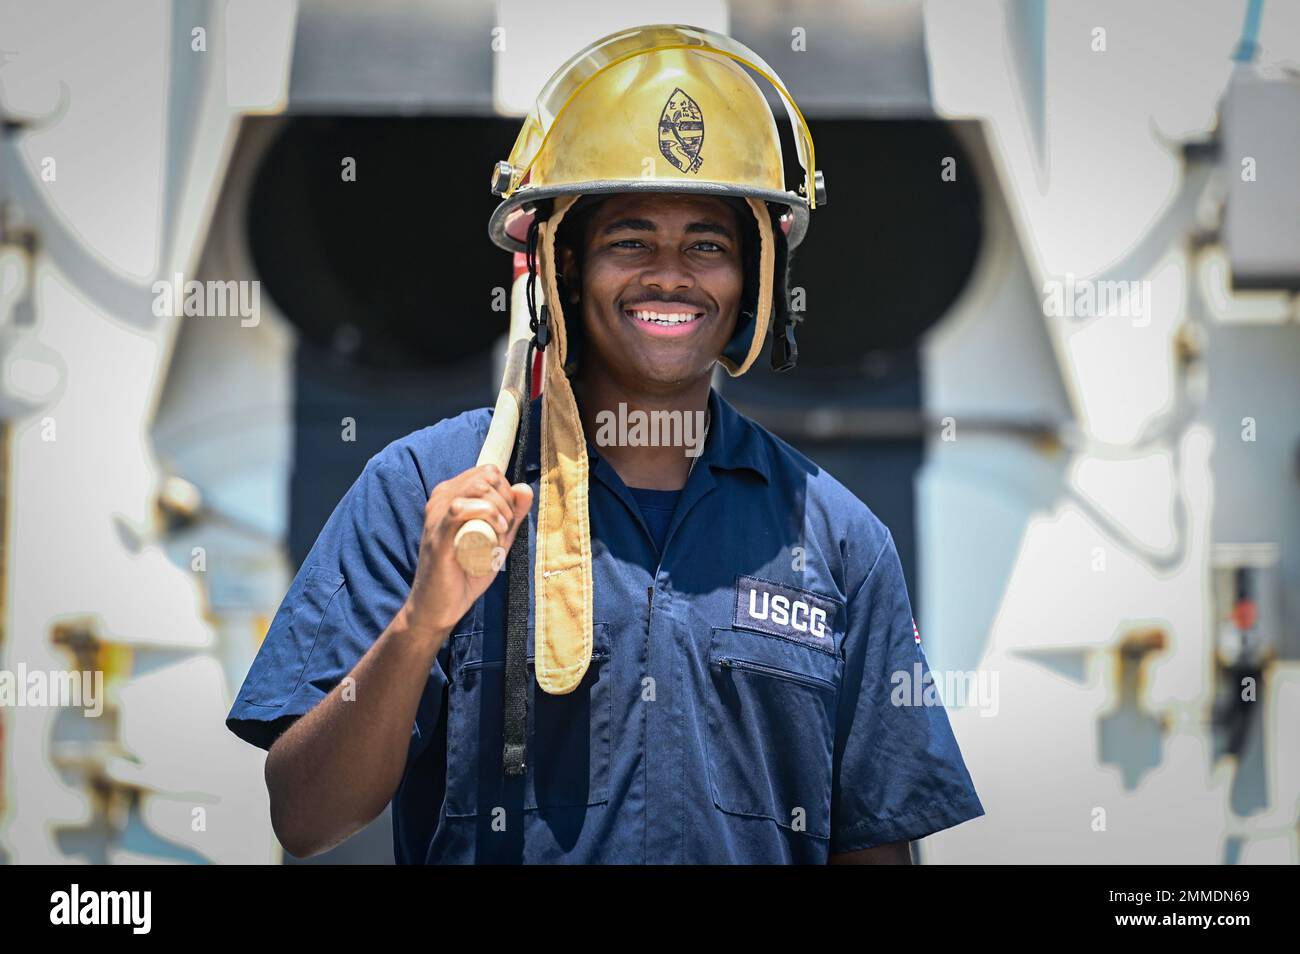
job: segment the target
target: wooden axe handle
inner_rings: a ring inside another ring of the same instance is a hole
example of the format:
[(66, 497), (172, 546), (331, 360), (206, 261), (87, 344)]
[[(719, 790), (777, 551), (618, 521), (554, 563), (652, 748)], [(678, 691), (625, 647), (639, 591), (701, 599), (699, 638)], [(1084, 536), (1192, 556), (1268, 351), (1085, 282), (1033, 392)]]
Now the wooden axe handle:
[[(512, 287), (510, 327), (503, 378), (485, 441), (477, 460), (478, 465), (493, 464), (503, 473), (507, 472), (521, 417), (529, 404), (531, 393), (531, 369), (526, 367), (528, 344), (532, 335), (526, 297), (527, 271), (519, 275), (522, 253), (516, 253), (516, 276)], [(504, 561), (505, 553), (497, 554), (499, 543), (495, 528), (482, 519), (473, 519), (462, 525), (454, 538), (455, 555), (462, 568), (471, 576), (487, 576), (499, 570)], [(537, 307), (542, 306), (539, 288)]]

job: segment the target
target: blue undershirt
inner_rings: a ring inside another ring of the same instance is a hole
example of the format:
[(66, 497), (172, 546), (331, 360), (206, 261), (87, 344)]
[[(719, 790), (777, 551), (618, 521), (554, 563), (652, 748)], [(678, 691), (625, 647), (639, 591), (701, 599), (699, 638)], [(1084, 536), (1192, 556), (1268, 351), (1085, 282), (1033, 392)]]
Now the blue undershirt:
[(659, 490), (628, 487), (637, 504), (658, 551), (662, 552), (681, 490)]

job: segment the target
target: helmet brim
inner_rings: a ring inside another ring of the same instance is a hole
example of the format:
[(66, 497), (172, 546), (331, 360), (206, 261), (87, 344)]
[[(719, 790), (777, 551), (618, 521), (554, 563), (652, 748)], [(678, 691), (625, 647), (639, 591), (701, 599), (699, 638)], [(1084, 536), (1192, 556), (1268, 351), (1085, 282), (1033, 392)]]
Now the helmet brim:
[(720, 197), (750, 197), (778, 205), (783, 209), (781, 226), (791, 250), (798, 246), (807, 232), (810, 211), (802, 198), (790, 192), (747, 187), (715, 182), (691, 182), (655, 180), (633, 181), (621, 180), (596, 180), (553, 187), (521, 188), (497, 207), (489, 219), (489, 235), (496, 246), (511, 252), (525, 252), (528, 228), (533, 216), (532, 204), (563, 195), (607, 195), (625, 193), (679, 193)]

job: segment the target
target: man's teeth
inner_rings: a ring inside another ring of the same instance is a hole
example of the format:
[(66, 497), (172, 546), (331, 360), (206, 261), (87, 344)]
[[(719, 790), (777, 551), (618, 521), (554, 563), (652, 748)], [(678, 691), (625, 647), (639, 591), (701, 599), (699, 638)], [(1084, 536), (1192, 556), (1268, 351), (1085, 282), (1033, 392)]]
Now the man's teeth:
[(639, 320), (665, 325), (671, 325), (695, 320), (700, 313), (689, 312), (666, 314), (651, 311), (633, 310), (629, 313)]

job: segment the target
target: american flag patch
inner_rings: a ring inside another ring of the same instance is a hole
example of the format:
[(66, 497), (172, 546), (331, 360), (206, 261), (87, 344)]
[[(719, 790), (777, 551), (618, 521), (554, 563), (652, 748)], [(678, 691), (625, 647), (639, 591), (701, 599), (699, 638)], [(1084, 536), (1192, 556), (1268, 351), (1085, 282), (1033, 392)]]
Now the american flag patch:
[(921, 641), (918, 628), (915, 620), (913, 617), (912, 622), (913, 623), (914, 639), (916, 644), (919, 645)]

